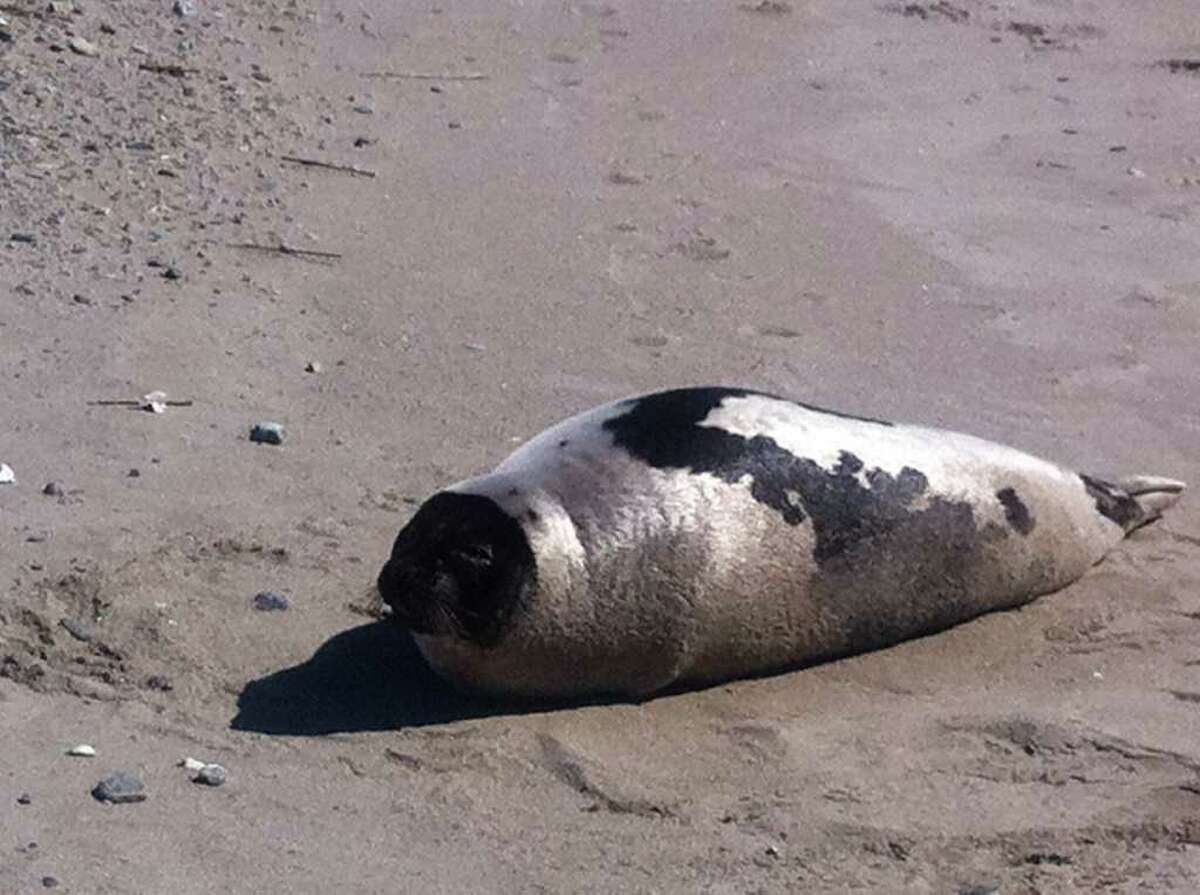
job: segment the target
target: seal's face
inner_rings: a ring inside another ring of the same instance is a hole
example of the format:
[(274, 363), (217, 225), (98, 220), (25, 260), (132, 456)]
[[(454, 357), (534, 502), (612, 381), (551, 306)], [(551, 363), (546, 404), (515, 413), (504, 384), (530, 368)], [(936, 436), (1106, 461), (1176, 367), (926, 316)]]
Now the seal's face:
[(501, 639), (516, 608), (532, 586), (537, 571), (534, 556), (520, 524), (485, 496), (442, 491), (426, 501), (397, 537), (390, 557), (377, 578), (380, 593), (401, 625), (419, 634), (453, 636), (484, 647), (494, 645)]

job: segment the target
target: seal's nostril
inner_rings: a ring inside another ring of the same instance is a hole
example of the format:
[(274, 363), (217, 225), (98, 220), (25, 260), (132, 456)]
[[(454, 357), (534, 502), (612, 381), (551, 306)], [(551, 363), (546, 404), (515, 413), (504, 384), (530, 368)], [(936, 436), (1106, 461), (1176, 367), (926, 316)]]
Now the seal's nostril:
[(390, 562), (381, 569), (376, 582), (376, 586), (381, 597), (385, 603), (391, 605), (396, 593), (396, 587), (397, 583), (395, 570)]

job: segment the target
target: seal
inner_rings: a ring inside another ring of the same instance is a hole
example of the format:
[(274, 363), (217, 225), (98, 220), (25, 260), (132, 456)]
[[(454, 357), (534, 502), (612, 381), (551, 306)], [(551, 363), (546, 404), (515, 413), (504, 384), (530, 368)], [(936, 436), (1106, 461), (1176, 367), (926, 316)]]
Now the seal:
[(950, 627), (984, 613), (1018, 606), (1077, 580), (1127, 533), (1153, 520), (1179, 498), (1183, 482), (1139, 475), (1114, 484), (969, 435), (847, 415), (748, 389), (694, 386), (620, 400), (567, 419), (528, 441), (490, 473), (448, 487), (425, 502), (400, 532), (378, 579), (379, 593), (435, 670), (461, 688), (513, 697), (645, 696), (671, 686), (696, 686), (796, 667), (883, 647)]

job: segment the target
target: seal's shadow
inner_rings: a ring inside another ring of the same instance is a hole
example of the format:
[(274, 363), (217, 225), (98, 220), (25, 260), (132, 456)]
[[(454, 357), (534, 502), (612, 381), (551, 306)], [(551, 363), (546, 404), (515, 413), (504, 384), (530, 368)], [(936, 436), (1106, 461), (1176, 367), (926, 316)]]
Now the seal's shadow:
[(328, 639), (307, 661), (249, 682), (238, 697), (238, 712), (231, 722), (232, 729), (284, 735), (321, 735), (340, 732), (395, 729), (512, 712), (513, 708), (472, 698), (452, 689), (426, 665), (410, 635), (391, 622), (380, 621), (349, 629)]

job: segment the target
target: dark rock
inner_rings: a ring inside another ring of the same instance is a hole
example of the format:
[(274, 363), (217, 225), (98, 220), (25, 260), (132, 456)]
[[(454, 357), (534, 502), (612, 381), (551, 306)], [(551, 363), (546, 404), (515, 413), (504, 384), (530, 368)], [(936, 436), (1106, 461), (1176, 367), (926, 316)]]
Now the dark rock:
[(76, 639), (83, 642), (90, 642), (95, 638), (98, 632), (96, 627), (93, 623), (83, 620), (79, 620), (71, 618), (65, 618), (60, 621), (61, 626), (65, 629)]
[(145, 800), (144, 783), (137, 775), (123, 771), (117, 771), (107, 777), (95, 786), (92, 791), (93, 797), (100, 801), (105, 801), (116, 804), (139, 802)]
[(250, 433), (250, 441), (257, 443), (279, 445), (283, 443), (284, 432), (282, 424), (274, 422), (261, 422), (254, 425)]
[(255, 609), (261, 611), (284, 611), (290, 608), (290, 602), (286, 596), (273, 592), (265, 591), (256, 594), (252, 601)]
[(30, 796), (26, 793), (22, 793), (17, 799), (17, 803), (21, 805), (27, 805), (31, 804), (32, 800)]
[(60, 482), (52, 481), (43, 486), (42, 493), (47, 496), (54, 497), (61, 497), (66, 493)]
[(198, 9), (195, 0), (174, 0), (173, 10), (176, 15), (182, 17), (191, 17), (197, 15)]
[(55, 877), (50, 875), (42, 876), (41, 883), (44, 888), (57, 888), (59, 885), (59, 880)]
[(173, 690), (173, 684), (170, 679), (163, 675), (152, 675), (146, 679), (146, 687), (150, 689), (166, 692)]
[(183, 278), (183, 274), (180, 269), (172, 265), (168, 265), (163, 271), (162, 275), (164, 279), (173, 280), (179, 280)]
[(31, 233), (17, 232), (11, 234), (9, 238), (11, 242), (30, 244), (33, 244), (37, 241), (35, 235)]

